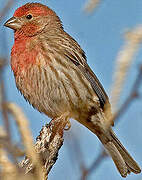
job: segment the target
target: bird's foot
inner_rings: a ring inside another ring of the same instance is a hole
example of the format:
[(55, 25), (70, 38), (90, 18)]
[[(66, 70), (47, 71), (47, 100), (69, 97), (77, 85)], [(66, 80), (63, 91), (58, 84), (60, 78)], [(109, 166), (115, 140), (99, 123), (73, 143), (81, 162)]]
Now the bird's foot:
[(67, 121), (65, 128), (64, 126), (64, 130), (66, 130), (66, 131), (70, 129), (71, 128), (71, 124), (68, 118)]

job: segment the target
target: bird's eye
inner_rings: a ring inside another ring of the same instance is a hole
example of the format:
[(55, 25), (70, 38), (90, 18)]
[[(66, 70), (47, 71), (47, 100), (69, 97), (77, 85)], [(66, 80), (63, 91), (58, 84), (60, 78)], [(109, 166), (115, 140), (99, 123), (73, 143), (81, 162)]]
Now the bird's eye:
[(29, 20), (32, 19), (32, 15), (30, 14), (29, 14), (25, 17)]

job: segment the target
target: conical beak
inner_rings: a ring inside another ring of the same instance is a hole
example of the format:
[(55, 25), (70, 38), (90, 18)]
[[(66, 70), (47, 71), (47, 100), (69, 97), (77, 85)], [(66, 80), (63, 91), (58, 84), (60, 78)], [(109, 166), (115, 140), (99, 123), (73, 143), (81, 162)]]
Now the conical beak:
[(7, 22), (3, 25), (10, 28), (14, 30), (20, 29), (22, 25), (22, 23), (19, 18), (13, 17), (8, 20), (6, 21)]

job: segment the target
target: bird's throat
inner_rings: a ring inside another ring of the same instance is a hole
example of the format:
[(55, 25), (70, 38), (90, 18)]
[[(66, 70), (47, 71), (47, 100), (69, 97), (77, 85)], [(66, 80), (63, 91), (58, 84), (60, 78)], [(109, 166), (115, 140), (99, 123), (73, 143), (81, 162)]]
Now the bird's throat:
[(35, 63), (36, 62), (36, 58), (38, 53), (38, 49), (35, 44), (31, 46), (31, 38), (24, 38), (19, 39), (16, 39), (14, 44), (12, 48), (11, 57), (11, 66), (14, 73), (16, 75), (27, 69), (30, 65)]

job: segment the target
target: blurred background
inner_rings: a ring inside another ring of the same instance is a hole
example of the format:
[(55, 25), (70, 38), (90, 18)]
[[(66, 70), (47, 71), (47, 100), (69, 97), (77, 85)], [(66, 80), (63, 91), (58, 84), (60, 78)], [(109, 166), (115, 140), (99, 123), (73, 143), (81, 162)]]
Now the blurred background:
[[(70, 1), (64, 0), (57, 1), (57, 0), (43, 0), (35, 2), (40, 2), (52, 8), (62, 20), (64, 28), (81, 46), (86, 53), (88, 63), (103, 85), (109, 97), (114, 75), (115, 65), (118, 54), (125, 42), (124, 37), (124, 33), (142, 24), (142, 1), (138, 0), (121, 0), (117, 1), (109, 0), (102, 0), (92, 12), (88, 12), (84, 9), (89, 1), (85, 0)], [(89, 168), (96, 160), (102, 149), (102, 147), (96, 136), (90, 132), (90, 131), (74, 120), (71, 120), (72, 127), (69, 131), (65, 132), (64, 137), (65, 138), (64, 143), (60, 150), (58, 159), (51, 171), (49, 175), (49, 180), (80, 180), (85, 169)], [(36, 110), (26, 102), (16, 88), (14, 78), (10, 66), (10, 53), (14, 40), (12, 30), (9, 29), (3, 26), (4, 22), (11, 17), (17, 8), (28, 2), (34, 2), (29, 0), (15, 0), (11, 6), (8, 9), (5, 15), (0, 22), (0, 57), (7, 59), (8, 63), (4, 70), (3, 77), (5, 88), (5, 92), (7, 101), (11, 101), (17, 104), (22, 108), (30, 123), (30, 127), (35, 140), (42, 126), (50, 121), (50, 119)], [(123, 144), (142, 168), (142, 90), (141, 86), (139, 89), (139, 97), (135, 99), (131, 105), (124, 114), (120, 118), (114, 128), (117, 135)], [(87, 180), (109, 180), (111, 179), (118, 180), (122, 179), (110, 158), (105, 158), (99, 165), (99, 163), (90, 171), (86, 177)], [(138, 73), (139, 67), (142, 63), (142, 47), (140, 44), (140, 49), (134, 57), (132, 65), (128, 73), (128, 76), (118, 105), (124, 104), (123, 103), (128, 96)], [(17, 129), (13, 121), (10, 121), (11, 125), (12, 138), (16, 143), (20, 143), (20, 141)], [(125, 179), (130, 180), (137, 180), (142, 179), (142, 174), (137, 175), (131, 174)], [(9, 0), (1, 0), (0, 13), (5, 6)], [(1, 125), (3, 123), (1, 119), (0, 121)]]

